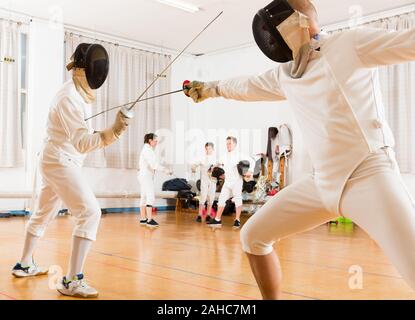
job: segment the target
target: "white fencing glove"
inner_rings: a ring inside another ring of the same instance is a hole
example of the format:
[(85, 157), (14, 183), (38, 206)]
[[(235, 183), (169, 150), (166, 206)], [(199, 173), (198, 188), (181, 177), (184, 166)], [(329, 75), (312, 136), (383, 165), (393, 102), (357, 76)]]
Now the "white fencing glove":
[(107, 146), (113, 143), (118, 140), (124, 131), (126, 131), (129, 125), (131, 119), (126, 117), (119, 111), (116, 117), (116, 119), (113, 125), (109, 128), (105, 129), (105, 130), (100, 132), (101, 138), (105, 146)]
[(199, 103), (209, 98), (215, 98), (220, 96), (218, 91), (217, 84), (218, 86), (218, 81), (209, 82), (191, 81), (193, 82), (189, 82), (184, 85), (184, 91), (185, 95), (193, 99), (195, 103)]

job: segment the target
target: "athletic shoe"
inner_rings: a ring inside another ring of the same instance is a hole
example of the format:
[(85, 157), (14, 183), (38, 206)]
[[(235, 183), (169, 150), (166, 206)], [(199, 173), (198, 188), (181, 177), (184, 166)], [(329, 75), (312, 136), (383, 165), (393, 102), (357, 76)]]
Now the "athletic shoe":
[(198, 214), (196, 221), (197, 223), (201, 223), (202, 221), (202, 217), (199, 215)]
[(206, 223), (208, 223), (213, 219), (209, 216), (210, 215), (206, 216)]
[(241, 222), (239, 220), (235, 220), (233, 227), (235, 229), (239, 229), (241, 226)]
[(30, 266), (24, 267), (20, 264), (22, 263), (17, 263), (13, 269), (12, 272), (13, 276), (17, 278), (22, 278), (40, 276), (45, 275), (48, 273), (48, 269), (45, 269), (38, 266), (34, 263), (33, 262)]
[(147, 224), (148, 220), (149, 219), (144, 219), (146, 220), (140, 220), (140, 225), (145, 226)]
[(222, 225), (222, 221), (218, 221), (215, 219), (214, 219), (208, 223), (208, 226), (211, 227), (221, 227)]
[(62, 280), (61, 285), (59, 285), (57, 289), (59, 293), (63, 295), (68, 296), (80, 298), (94, 298), (98, 297), (98, 291), (92, 287), (90, 287), (84, 279), (84, 275), (79, 273), (72, 281), (68, 281), (65, 276)]
[(159, 225), (153, 218), (152, 220), (147, 222), (146, 226), (151, 228), (155, 228), (159, 227)]

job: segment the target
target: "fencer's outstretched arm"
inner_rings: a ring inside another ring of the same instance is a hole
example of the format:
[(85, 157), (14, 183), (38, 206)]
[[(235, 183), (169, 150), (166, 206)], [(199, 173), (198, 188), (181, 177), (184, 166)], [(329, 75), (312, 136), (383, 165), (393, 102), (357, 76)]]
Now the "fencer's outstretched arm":
[(276, 101), (285, 100), (286, 98), (279, 85), (279, 77), (280, 67), (276, 67), (262, 74), (253, 76), (240, 77), (226, 80), (218, 81), (217, 88), (218, 95), (227, 99), (230, 99), (242, 101)]
[(374, 68), (374, 67), (397, 64), (411, 61), (415, 61), (415, 28), (405, 31), (390, 31), (379, 29), (367, 28), (355, 29), (355, 43), (358, 56), (365, 67)]
[(207, 82), (205, 83), (197, 81), (192, 82), (186, 86), (185, 93), (197, 103), (201, 102), (209, 98), (223, 97), (229, 99), (244, 101), (277, 101), (286, 99), (284, 94), (279, 85), (279, 77), (280, 67), (277, 67), (259, 75), (240, 77), (226, 80)]
[(127, 119), (117, 119), (116, 125), (102, 132), (97, 132), (93, 134), (90, 134), (82, 113), (68, 97), (66, 97), (61, 100), (57, 109), (57, 115), (68, 139), (79, 153), (85, 154), (106, 146), (118, 139), (122, 132), (127, 128), (128, 124)]

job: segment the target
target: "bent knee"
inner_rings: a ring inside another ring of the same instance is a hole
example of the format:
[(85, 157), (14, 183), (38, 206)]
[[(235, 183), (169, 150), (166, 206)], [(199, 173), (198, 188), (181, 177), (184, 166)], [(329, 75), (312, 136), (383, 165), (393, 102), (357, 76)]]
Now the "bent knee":
[(240, 238), (242, 246), (243, 251), (249, 254), (260, 256), (268, 255), (274, 250), (273, 246), (275, 242), (274, 240), (267, 240), (263, 233), (255, 227), (254, 223), (248, 223), (251, 221), (247, 221), (249, 222), (245, 224), (240, 233)]

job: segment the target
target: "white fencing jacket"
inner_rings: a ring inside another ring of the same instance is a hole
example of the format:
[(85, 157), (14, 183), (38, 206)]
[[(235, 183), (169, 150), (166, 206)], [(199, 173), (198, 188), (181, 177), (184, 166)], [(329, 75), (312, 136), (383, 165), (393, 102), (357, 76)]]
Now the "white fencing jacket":
[(218, 89), (220, 95), (226, 98), (247, 101), (271, 101), (288, 99), (303, 134), (304, 141), (312, 160), (315, 171), (315, 181), (325, 205), (331, 212), (339, 213), (339, 204), (346, 182), (360, 163), (372, 153), (385, 146), (394, 147), (394, 140), (390, 129), (386, 121), (378, 75), (377, 67), (415, 60), (415, 29), (401, 32), (365, 28), (352, 30), (329, 36), (322, 34), (320, 51), (315, 51), (302, 78), (294, 79), (290, 76), (291, 63), (282, 64), (260, 76), (243, 77), (219, 82)]
[(255, 162), (253, 158), (243, 154), (239, 150), (235, 150), (231, 152), (226, 152), (226, 154), (221, 157), (219, 164), (223, 165), (223, 168), (225, 172), (225, 185), (232, 185), (236, 182), (242, 178), (239, 173), (237, 166), (239, 162), (245, 160), (250, 162), (250, 166), (249, 171), (253, 173), (255, 168)]
[(199, 159), (196, 160), (193, 165), (200, 167), (201, 177), (201, 181), (217, 180), (211, 177), (208, 172), (211, 167), (216, 165), (218, 164), (217, 159), (217, 157), (215, 153), (214, 153), (210, 155), (205, 154), (203, 158)]
[(61, 163), (65, 164), (66, 161), (71, 161), (77, 165), (82, 167), (86, 154), (100, 148), (104, 148), (104, 144), (99, 133), (95, 133), (85, 120), (87, 113), (87, 108), (91, 107), (86, 103), (76, 89), (72, 79), (65, 83), (55, 97), (50, 110), (47, 123), (47, 133), (46, 142), (44, 146), (42, 161), (48, 163)]
[(168, 170), (163, 166), (161, 164), (159, 158), (156, 153), (150, 145), (146, 143), (144, 145), (140, 154), (139, 163), (139, 176), (144, 177), (154, 177), (156, 171), (161, 171), (165, 172)]

